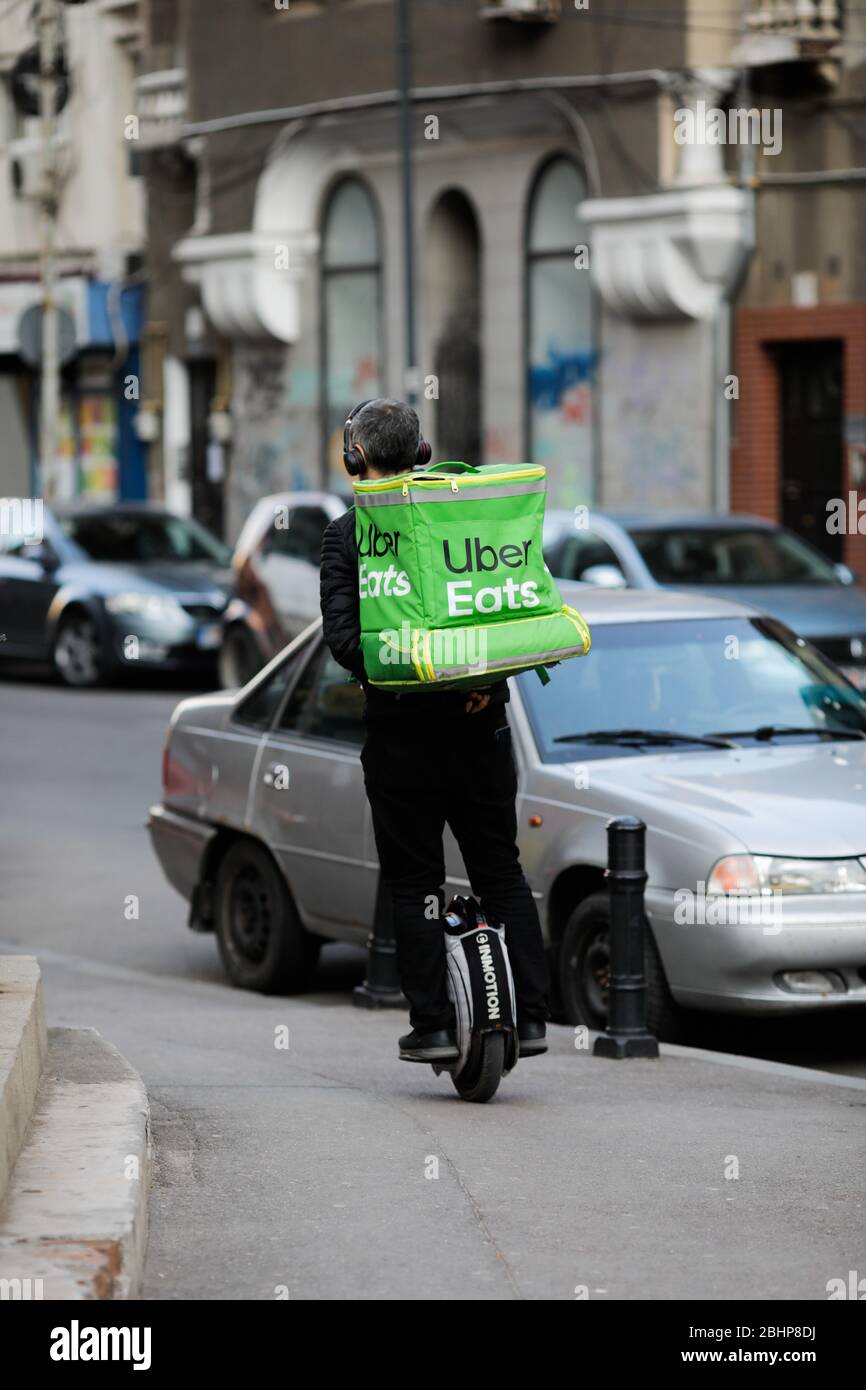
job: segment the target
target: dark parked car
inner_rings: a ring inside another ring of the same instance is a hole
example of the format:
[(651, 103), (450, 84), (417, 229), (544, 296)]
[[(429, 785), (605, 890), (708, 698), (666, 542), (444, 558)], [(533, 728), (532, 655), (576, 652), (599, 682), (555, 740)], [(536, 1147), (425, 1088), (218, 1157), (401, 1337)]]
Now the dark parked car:
[(0, 656), (51, 662), (62, 681), (73, 686), (93, 686), (120, 669), (198, 670), (212, 678), (221, 636), (221, 620), (231, 588), (230, 549), (197, 522), (154, 507), (130, 506), (44, 510), (43, 536), (0, 534), (0, 632), (5, 636)]
[(610, 588), (671, 589), (744, 602), (778, 618), (806, 638), (834, 662), (859, 689), (866, 689), (866, 596), (856, 576), (845, 564), (834, 564), (801, 537), (767, 520), (743, 515), (693, 514), (672, 515), (584, 514), (552, 510), (545, 524), (545, 557), (553, 575), (564, 580), (580, 580)]

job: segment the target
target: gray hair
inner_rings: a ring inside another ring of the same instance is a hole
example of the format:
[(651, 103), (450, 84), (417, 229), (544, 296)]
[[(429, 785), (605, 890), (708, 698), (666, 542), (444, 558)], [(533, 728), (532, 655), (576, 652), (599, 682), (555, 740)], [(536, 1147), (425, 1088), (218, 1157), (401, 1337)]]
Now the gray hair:
[(382, 471), (395, 473), (411, 469), (416, 464), (420, 437), (420, 422), (416, 411), (404, 401), (378, 398), (369, 402), (351, 422), (351, 442), (362, 447), (369, 464)]

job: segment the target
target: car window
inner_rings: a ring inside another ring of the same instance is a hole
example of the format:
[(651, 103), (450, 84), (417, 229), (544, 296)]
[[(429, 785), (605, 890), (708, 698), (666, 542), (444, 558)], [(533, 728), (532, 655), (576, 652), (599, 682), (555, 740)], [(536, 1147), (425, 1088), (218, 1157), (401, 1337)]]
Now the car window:
[(279, 717), (276, 727), (281, 730), (305, 732), (304, 717), (310, 698), (312, 689), (323, 661), (326, 650), (322, 644), (307, 663), (300, 675)]
[(98, 561), (120, 563), (145, 563), (153, 561), (180, 563), (206, 560), (225, 565), (230, 562), (230, 552), (221, 541), (194, 519), (165, 514), (138, 512), (107, 511), (103, 513), (81, 513), (62, 517), (59, 522), (66, 535), (85, 551), (90, 558)]
[(323, 533), (331, 519), (322, 507), (302, 506), (293, 507), (289, 514), (287, 526), (271, 525), (265, 534), (262, 544), (262, 557), (277, 555), (285, 558), (300, 559), (319, 567)]
[(631, 532), (632, 538), (654, 578), (662, 584), (761, 585), (839, 585), (841, 581), (828, 560), (792, 532), (751, 528), (676, 527), (663, 529), (636, 529)]
[(582, 531), (568, 537), (562, 544), (558, 566), (558, 578), (570, 580), (581, 580), (586, 570), (592, 566), (601, 565), (610, 565), (621, 571), (622, 567), (616, 553), (609, 543), (592, 531)]
[(348, 674), (333, 658), (328, 652), (314, 691), (310, 714), (310, 732), (313, 736), (362, 746), (366, 733), (364, 721), (365, 699), (362, 689), (357, 683), (349, 679)]
[(361, 746), (365, 739), (364, 714), (365, 700), (360, 686), (350, 680), (347, 673), (333, 658), (324, 644), (317, 655), (302, 674), (279, 720), (279, 727), (309, 736)]
[(282, 699), (307, 648), (280, 666), (241, 703), (232, 713), (232, 720), (257, 729), (266, 729), (270, 727)]

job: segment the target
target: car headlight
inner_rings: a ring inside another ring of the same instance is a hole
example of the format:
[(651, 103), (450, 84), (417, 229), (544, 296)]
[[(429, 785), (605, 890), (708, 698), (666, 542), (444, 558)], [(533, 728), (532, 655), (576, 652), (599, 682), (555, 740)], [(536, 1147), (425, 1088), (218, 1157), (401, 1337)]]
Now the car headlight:
[(183, 609), (173, 598), (154, 594), (130, 592), (111, 595), (105, 601), (106, 609), (113, 615), (123, 615), (139, 617), (154, 621), (177, 620), (185, 616)]
[(866, 893), (866, 868), (858, 858), (824, 859), (806, 859), (744, 854), (725, 857), (715, 864), (707, 882), (706, 894), (779, 893), (798, 894)]

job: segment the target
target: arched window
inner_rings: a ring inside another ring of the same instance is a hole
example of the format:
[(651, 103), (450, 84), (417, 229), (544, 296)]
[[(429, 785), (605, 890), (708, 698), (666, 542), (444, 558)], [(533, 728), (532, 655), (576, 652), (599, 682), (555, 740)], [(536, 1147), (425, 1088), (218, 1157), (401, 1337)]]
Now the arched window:
[(348, 178), (340, 182), (331, 193), (324, 213), (322, 239), (322, 294), (323, 332), (322, 373), (326, 473), (335, 468), (342, 477), (341, 453), (343, 425), (348, 411), (357, 401), (381, 395), (382, 355), (381, 309), (381, 253), (376, 211), (370, 194), (360, 179)]
[(593, 300), (587, 254), (588, 237), (577, 217), (577, 206), (587, 194), (579, 169), (566, 156), (556, 156), (542, 168), (531, 193), (527, 230), (527, 442), (530, 459), (547, 467), (549, 500), (558, 505), (570, 506), (593, 499), (593, 382), (595, 363)]

